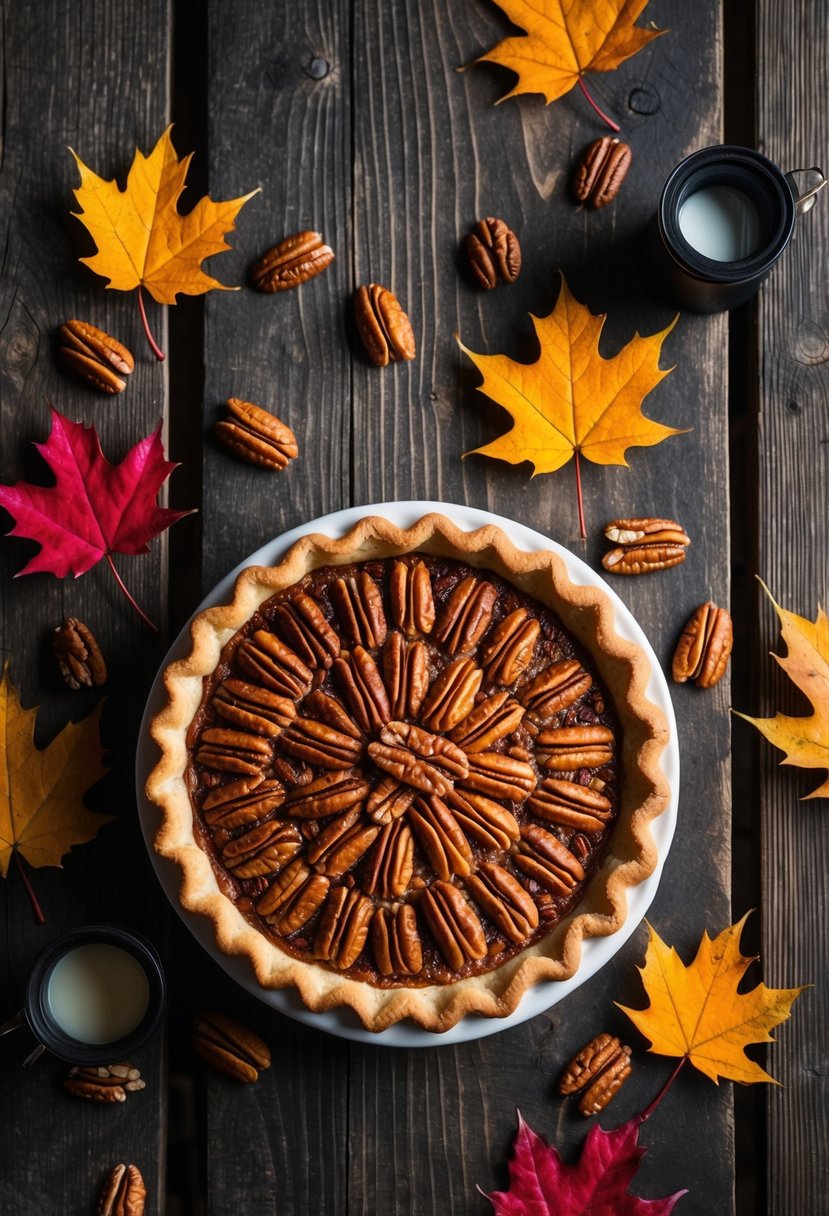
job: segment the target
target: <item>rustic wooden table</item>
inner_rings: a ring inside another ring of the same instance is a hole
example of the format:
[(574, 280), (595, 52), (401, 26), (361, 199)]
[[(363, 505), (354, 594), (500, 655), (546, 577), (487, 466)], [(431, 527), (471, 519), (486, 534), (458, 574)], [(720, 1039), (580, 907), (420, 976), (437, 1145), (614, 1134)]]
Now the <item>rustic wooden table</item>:
[[(527, 469), (460, 455), (499, 434), (505, 417), (474, 391), (477, 377), (452, 340), (457, 329), (472, 348), (534, 358), (530, 319), (553, 308), (560, 271), (593, 312), (608, 312), (603, 353), (668, 324), (672, 311), (653, 300), (642, 274), (640, 236), (670, 169), (691, 150), (728, 139), (757, 146), (786, 169), (827, 160), (828, 37), (824, 5), (652, 0), (643, 16), (671, 32), (591, 86), (635, 152), (630, 176), (615, 204), (598, 213), (573, 208), (567, 189), (573, 158), (604, 129), (577, 90), (546, 109), (538, 96), (496, 104), (511, 78), (493, 66), (457, 72), (511, 28), (489, 0), (392, 0), (384, 5), (333, 0), (211, 0), (203, 6), (164, 0), (7, 0), (2, 6), (0, 357), (2, 482), (45, 479), (32, 443), (46, 439), (49, 403), (99, 429), (106, 454), (117, 460), (162, 417), (173, 473), (170, 504), (200, 509), (121, 569), (138, 600), (166, 629), (156, 638), (132, 614), (103, 565), (76, 581), (43, 575), (11, 580), (36, 547), (18, 539), (0, 544), (3, 652), (25, 705), (39, 704), (38, 741), (92, 709), (98, 694), (67, 691), (49, 655), (49, 632), (70, 613), (92, 626), (110, 663), (102, 732), (113, 767), (94, 804), (118, 817), (91, 842), (34, 876), (47, 923), (37, 925), (15, 868), (3, 884), (2, 1019), (19, 1009), (27, 969), (43, 945), (71, 926), (103, 920), (146, 932), (165, 956), (172, 988), (167, 1027), (137, 1059), (148, 1086), (117, 1109), (79, 1101), (61, 1091), (64, 1066), (46, 1057), (23, 1072), (24, 1032), (1, 1039), (0, 1213), (86, 1213), (106, 1170), (119, 1159), (141, 1166), (154, 1213), (482, 1213), (490, 1209), (476, 1191), (503, 1188), (516, 1111), (573, 1157), (586, 1127), (554, 1094), (561, 1063), (603, 1027), (622, 1034), (638, 1049), (634, 1074), (602, 1122), (612, 1127), (645, 1106), (666, 1078), (669, 1062), (649, 1055), (613, 1002), (640, 1005), (643, 926), (600, 973), (560, 1004), (517, 1027), (463, 1045), (401, 1050), (346, 1041), (278, 1015), (230, 982), (179, 921), (158, 885), (139, 830), (132, 767), (144, 700), (166, 646), (206, 591), (251, 550), (297, 524), (342, 507), (409, 498), (469, 503), (527, 523), (599, 566), (601, 523), (618, 514), (678, 517), (694, 540), (686, 564), (664, 574), (614, 583), (666, 665), (689, 610), (708, 597), (733, 607), (737, 641), (730, 676), (708, 694), (686, 686), (673, 689), (683, 773), (677, 832), (649, 918), (687, 959), (701, 935), (755, 907), (743, 944), (762, 953), (762, 977), (775, 987), (812, 982), (767, 1058), (782, 1088), (715, 1086), (687, 1069), (640, 1137), (649, 1148), (633, 1190), (650, 1197), (688, 1187), (677, 1212), (724, 1215), (736, 1211), (811, 1216), (827, 1212), (827, 895), (829, 828), (825, 801), (799, 803), (812, 777), (787, 768), (730, 709), (804, 712), (767, 653), (777, 645), (774, 615), (753, 580), (760, 573), (783, 606), (812, 617), (829, 586), (825, 477), (829, 383), (829, 299), (826, 288), (827, 202), (818, 203), (755, 303), (727, 316), (682, 316), (666, 343), (662, 366), (676, 368), (645, 403), (649, 414), (691, 433), (630, 454), (630, 470), (582, 466), (589, 539), (579, 542), (571, 468), (530, 481)], [(71, 213), (77, 176), (68, 145), (103, 176), (124, 178), (136, 145), (148, 152), (169, 121), (179, 154), (196, 150), (183, 209), (205, 193), (228, 199), (260, 185), (212, 273), (243, 285), (251, 260), (286, 233), (319, 228), (338, 253), (327, 273), (297, 291), (270, 298), (244, 288), (149, 311), (169, 359), (159, 366), (143, 343), (134, 297), (107, 291), (77, 260), (91, 248)], [(256, 1027), (273, 1047), (274, 1066), (255, 1086), (241, 1089), (203, 1071), (187, 1043), (194, 1010), (219, 1007)], [(237, 463), (210, 438), (221, 403), (231, 394), (272, 408), (297, 431), (301, 457), (280, 477)], [(137, 368), (124, 395), (104, 399), (57, 369), (54, 330), (72, 316), (119, 335), (137, 354)], [(358, 355), (349, 318), (350, 295), (362, 281), (387, 283), (409, 310), (418, 339), (417, 361), (380, 371)], [(476, 218), (502, 214), (521, 235), (525, 270), (511, 289), (477, 293), (459, 272), (457, 245)]]

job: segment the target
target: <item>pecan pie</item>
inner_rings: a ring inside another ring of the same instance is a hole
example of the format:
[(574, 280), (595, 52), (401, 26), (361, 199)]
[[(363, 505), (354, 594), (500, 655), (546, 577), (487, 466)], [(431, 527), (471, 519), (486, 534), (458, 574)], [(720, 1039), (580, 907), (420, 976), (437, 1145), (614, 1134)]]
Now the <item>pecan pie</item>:
[(345, 537), (306, 536), (273, 568), (250, 567), (238, 578), (232, 603), (199, 613), (192, 626), (192, 651), (165, 671), (167, 702), (151, 727), (163, 755), (150, 776), (146, 792), (164, 812), (155, 847), (183, 870), (182, 904), (213, 919), (220, 950), (249, 957), (261, 986), (294, 986), (313, 1011), (350, 1005), (369, 1029), (380, 1030), (407, 1016), (433, 1030), (444, 1030), (469, 1013), (504, 1017), (531, 983), (573, 975), (584, 937), (612, 934), (626, 918), (625, 889), (650, 874), (657, 858), (648, 823), (666, 808), (669, 792), (658, 761), (668, 735), (663, 715), (644, 695), (650, 668), (641, 650), (615, 634), (611, 600), (598, 588), (572, 585), (558, 556), (518, 551), (496, 526), (463, 533), (441, 515), (429, 515), (405, 531), (378, 517), (365, 518)]

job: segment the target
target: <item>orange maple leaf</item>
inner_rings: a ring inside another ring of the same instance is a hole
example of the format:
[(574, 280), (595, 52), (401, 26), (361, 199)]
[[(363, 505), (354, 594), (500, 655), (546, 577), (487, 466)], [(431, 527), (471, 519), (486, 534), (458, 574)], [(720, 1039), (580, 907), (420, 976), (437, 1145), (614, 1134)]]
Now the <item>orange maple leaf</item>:
[(543, 319), (530, 315), (541, 347), (539, 358), (531, 364), (521, 364), (504, 355), (479, 355), (456, 340), (484, 377), (478, 390), (502, 406), (513, 417), (513, 428), (491, 442), (464, 455), (481, 454), (516, 464), (529, 460), (535, 474), (557, 471), (575, 455), (581, 530), (585, 533), (580, 487), (579, 455), (597, 464), (627, 466), (625, 454), (630, 446), (651, 446), (682, 431), (645, 418), (640, 406), (644, 398), (672, 369), (660, 370), (659, 361), (663, 342), (676, 323), (676, 318), (665, 330), (642, 339), (638, 334), (615, 356), (606, 360), (597, 348), (606, 315), (595, 316), (571, 294), (563, 277), (561, 289), (553, 312)]
[(11, 682), (7, 663), (0, 679), (0, 827), (0, 877), (6, 877), (14, 853), (23, 856), (33, 867), (50, 866), (60, 867), (62, 858), (72, 846), (90, 840), (112, 817), (88, 811), (83, 804), (83, 794), (106, 773), (99, 737), (101, 705), (86, 718), (77, 723), (69, 723), (44, 750), (34, 745), (34, 730), (37, 708), (24, 709)]
[(141, 287), (145, 287), (158, 303), (175, 304), (177, 293), (196, 295), (215, 289), (238, 290), (223, 284), (200, 269), (203, 259), (230, 248), (223, 236), (234, 229), (239, 210), (258, 190), (228, 201), (215, 202), (208, 196), (202, 197), (187, 215), (181, 215), (176, 207), (184, 187), (192, 154), (178, 160), (168, 126), (148, 157), (136, 150), (123, 192), (116, 181), (102, 180), (70, 149), (81, 175), (81, 185), (74, 192), (81, 211), (74, 213), (95, 240), (98, 252), (80, 260), (108, 281), (108, 288), (126, 291), (138, 287), (143, 319)]
[(814, 622), (781, 608), (775, 601), (765, 584), (759, 580), (770, 599), (781, 622), (781, 637), (787, 648), (786, 656), (773, 656), (786, 674), (808, 699), (815, 711), (809, 716), (790, 716), (778, 712), (773, 718), (756, 718), (740, 713), (736, 714), (754, 725), (769, 742), (786, 753), (780, 764), (827, 771), (827, 777), (806, 799), (829, 797), (829, 620), (820, 605)]
[(686, 968), (673, 947), (668, 947), (650, 925), (645, 964), (639, 969), (651, 1004), (641, 1011), (618, 1006), (650, 1042), (650, 1052), (687, 1060), (717, 1084), (719, 1077), (743, 1083), (776, 1082), (765, 1070), (745, 1055), (746, 1045), (774, 1041), (769, 1031), (789, 1018), (793, 1002), (805, 988), (772, 989), (761, 983), (747, 993), (736, 991), (753, 959), (742, 955), (738, 943), (747, 916), (724, 930), (712, 941), (704, 932), (695, 960)]
[(584, 86), (583, 77), (587, 71), (607, 72), (612, 70), (667, 30), (636, 28), (635, 23), (647, 4), (646, 0), (497, 0), (498, 5), (515, 25), (526, 31), (524, 35), (508, 37), (476, 61), (499, 64), (517, 74), (518, 82), (501, 100), (523, 93), (542, 93), (548, 105), (579, 84), (587, 99), (608, 124), (619, 130), (598, 108)]

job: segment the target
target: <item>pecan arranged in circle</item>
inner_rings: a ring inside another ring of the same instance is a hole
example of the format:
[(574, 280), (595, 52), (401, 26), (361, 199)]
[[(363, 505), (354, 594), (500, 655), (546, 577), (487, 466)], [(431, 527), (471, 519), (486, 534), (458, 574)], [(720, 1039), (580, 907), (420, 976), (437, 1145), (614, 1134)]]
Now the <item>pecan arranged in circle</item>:
[(507, 284), (513, 284), (519, 276), (522, 262), (521, 248), (517, 236), (501, 218), (489, 217), (478, 222), (473, 231), (464, 240), (464, 250), (471, 273), (478, 285), (487, 290), (493, 289), (501, 281)]
[(303, 231), (285, 238), (261, 257), (251, 269), (251, 279), (258, 290), (265, 293), (277, 293), (299, 286), (322, 272), (334, 259), (334, 252), (324, 241), (319, 233), (312, 231)]
[(450, 982), (453, 970), (479, 975), (547, 932), (572, 906), (617, 815), (619, 770), (614, 720), (592, 673), (541, 604), (526, 603), (497, 576), (424, 553), (325, 568), (265, 602), (246, 628), (229, 641), (193, 738), (193, 776), (203, 831), (245, 917), (295, 956), (383, 984)]
[(367, 354), (375, 365), (383, 367), (394, 361), (410, 361), (416, 357), (416, 343), (409, 318), (392, 292), (377, 283), (360, 286), (356, 294), (354, 304), (356, 327)]

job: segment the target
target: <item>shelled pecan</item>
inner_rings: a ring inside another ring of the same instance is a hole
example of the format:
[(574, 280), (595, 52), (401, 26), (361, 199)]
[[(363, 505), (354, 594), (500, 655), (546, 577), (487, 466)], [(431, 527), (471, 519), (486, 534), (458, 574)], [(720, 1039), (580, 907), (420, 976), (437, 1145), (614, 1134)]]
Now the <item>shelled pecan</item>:
[(699, 688), (712, 688), (724, 675), (733, 645), (733, 628), (731, 618), (727, 611), (708, 601), (697, 608), (686, 623), (674, 653), (672, 664), (672, 678), (679, 684), (692, 679)]
[(261, 292), (271, 294), (291, 289), (304, 283), (322, 272), (334, 259), (334, 252), (325, 242), (319, 233), (312, 231), (303, 231), (285, 238), (265, 253), (251, 268), (251, 278), (255, 287)]
[(356, 326), (361, 340), (370, 359), (378, 366), (386, 366), (393, 361), (410, 361), (416, 357), (416, 344), (411, 324), (407, 315), (393, 293), (383, 286), (371, 283), (360, 287), (356, 294), (354, 304)]
[(147, 1190), (141, 1173), (135, 1165), (117, 1164), (108, 1176), (100, 1195), (96, 1211), (98, 1216), (144, 1216)]
[(127, 383), (125, 378), (134, 371), (134, 359), (130, 351), (121, 343), (103, 331), (83, 321), (72, 319), (63, 324), (58, 331), (60, 340), (59, 355), (64, 365), (75, 374), (103, 393), (113, 395), (122, 392)]
[(140, 1071), (129, 1063), (117, 1063), (106, 1066), (73, 1066), (63, 1084), (66, 1091), (74, 1096), (105, 1103), (124, 1102), (128, 1093), (145, 1089), (145, 1083), (141, 1078)]
[(573, 194), (576, 201), (598, 209), (610, 203), (618, 194), (631, 164), (632, 152), (629, 145), (611, 136), (602, 136), (591, 143), (585, 150), (578, 162), (573, 182)]
[(615, 574), (634, 575), (657, 571), (675, 566), (683, 562), (690, 543), (690, 538), (680, 524), (673, 520), (654, 517), (612, 520), (604, 529), (604, 536), (618, 546), (605, 554), (601, 560), (605, 569)]
[(229, 398), (226, 403), (229, 416), (215, 424), (214, 430), (217, 437), (233, 454), (250, 464), (264, 469), (282, 471), (298, 454), (298, 445), (293, 431), (277, 417), (259, 406), (234, 398)]
[(473, 230), (464, 240), (464, 250), (470, 270), (476, 282), (486, 290), (491, 290), (501, 281), (507, 284), (515, 282), (521, 270), (522, 258), (520, 244), (517, 236), (501, 218), (489, 217), (478, 222)]
[(565, 1096), (582, 1091), (579, 1107), (580, 1112), (586, 1116), (598, 1113), (608, 1105), (632, 1071), (630, 1061), (631, 1049), (621, 1044), (619, 1038), (603, 1032), (581, 1049), (564, 1070), (559, 1083), (559, 1093)]
[(422, 948), (414, 908), (409, 904), (403, 903), (389, 909), (378, 905), (372, 920), (370, 931), (374, 956), (380, 972), (385, 975), (417, 974), (422, 966)]
[(70, 689), (77, 690), (81, 687), (99, 687), (107, 681), (107, 667), (99, 646), (91, 630), (81, 621), (74, 617), (67, 617), (62, 624), (53, 631), (52, 646), (62, 676)]
[(449, 882), (437, 881), (423, 891), (420, 901), (420, 906), (430, 930), (447, 962), (453, 969), (458, 970), (467, 962), (485, 957), (487, 950), (486, 938), (479, 918), (474, 908), (460, 889)]
[(251, 1083), (258, 1079), (259, 1071), (270, 1067), (271, 1057), (269, 1048), (257, 1034), (244, 1025), (224, 1014), (212, 1011), (199, 1013), (195, 1019), (192, 1036), (192, 1045), (197, 1054), (216, 1070), (240, 1082)]

